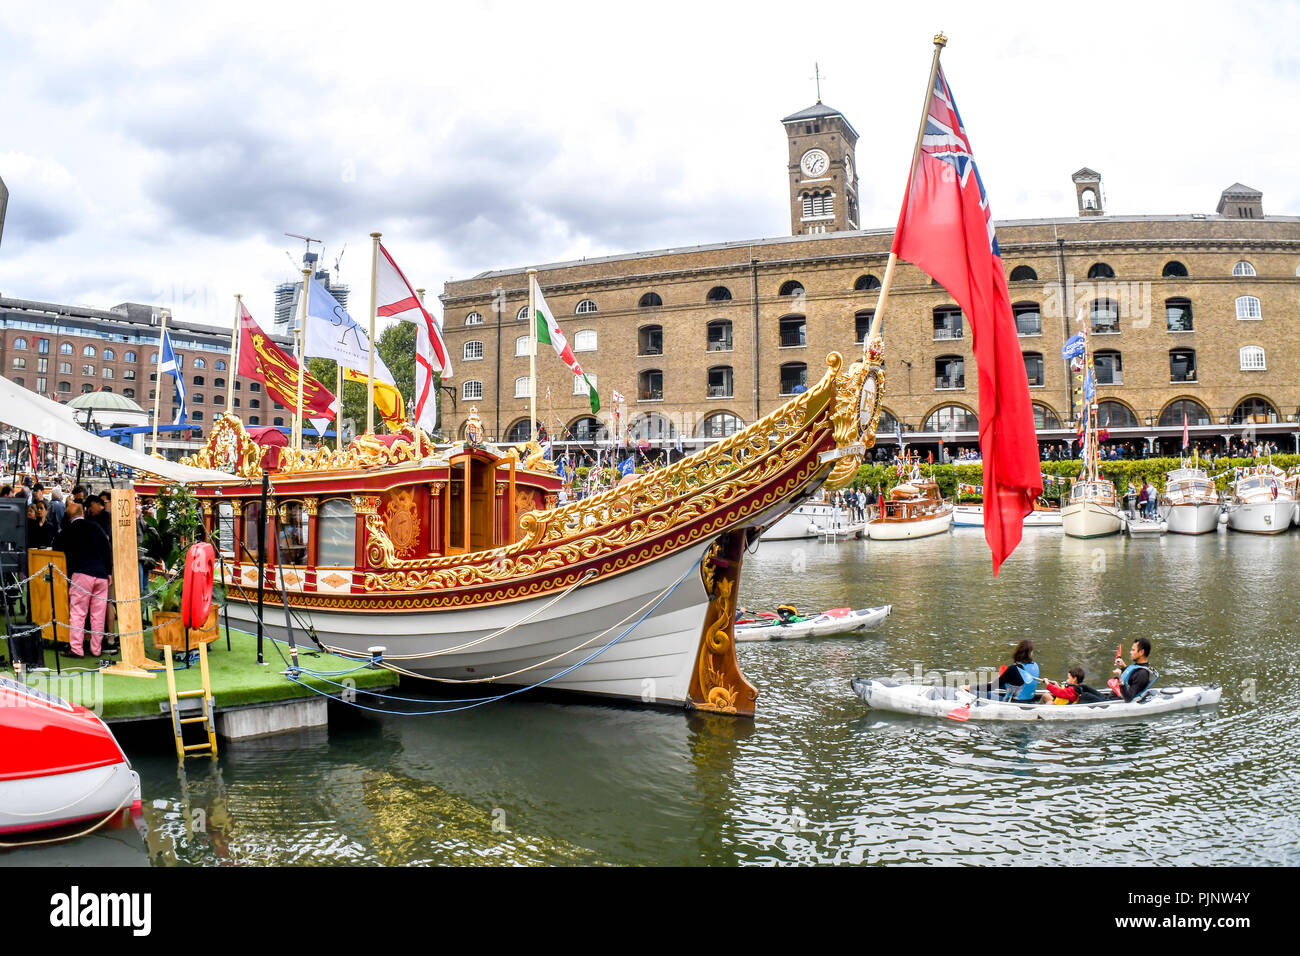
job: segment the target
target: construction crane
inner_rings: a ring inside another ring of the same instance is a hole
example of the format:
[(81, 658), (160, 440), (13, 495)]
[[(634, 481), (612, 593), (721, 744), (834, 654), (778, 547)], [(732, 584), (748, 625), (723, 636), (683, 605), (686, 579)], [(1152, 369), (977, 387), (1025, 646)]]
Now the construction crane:
[(334, 263), (335, 283), (336, 285), (340, 284), (339, 270), (341, 259), (346, 250), (346, 242), (345, 242), (339, 254), (336, 258)]

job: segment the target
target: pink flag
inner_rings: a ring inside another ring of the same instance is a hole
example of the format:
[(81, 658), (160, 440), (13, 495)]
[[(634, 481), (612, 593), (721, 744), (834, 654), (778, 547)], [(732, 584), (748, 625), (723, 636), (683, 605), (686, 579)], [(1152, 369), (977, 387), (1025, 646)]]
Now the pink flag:
[(387, 250), (380, 243), (377, 270), (376, 293), (377, 316), (392, 317), (415, 323), (417, 330), (416, 367), (414, 397), (416, 423), (431, 432), (437, 426), (436, 403), (433, 393), (433, 374), (441, 372), (443, 379), (452, 376), (452, 365), (439, 328), (420, 302), (410, 284)]

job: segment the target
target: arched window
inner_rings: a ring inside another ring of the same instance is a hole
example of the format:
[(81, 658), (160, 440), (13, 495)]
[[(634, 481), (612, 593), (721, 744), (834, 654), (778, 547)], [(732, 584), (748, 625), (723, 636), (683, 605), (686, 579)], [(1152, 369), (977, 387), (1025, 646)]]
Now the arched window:
[(124, 361), (130, 363), (136, 362), (137, 358), (137, 354), (133, 351), (127, 351), (124, 355)]
[(15, 369), (25, 369), (27, 366), (27, 361), (25, 357), (19, 356), (15, 356), (12, 361), (12, 367)]
[(215, 364), (215, 370), (222, 371), (227, 371), (227, 364), (225, 360), (217, 360)]
[(663, 300), (656, 292), (647, 292), (639, 299), (638, 308), (657, 308), (663, 306)]
[(1259, 298), (1252, 296), (1243, 296), (1236, 299), (1236, 318), (1240, 320), (1247, 320), (1262, 319), (1262, 313)]
[(284, 425), (284, 419), (281, 417), (276, 417), (273, 421), (274, 426), (280, 427)]
[(708, 369), (707, 376), (707, 397), (711, 399), (716, 398), (731, 398), (734, 394), (733, 370), (731, 366), (716, 366)]
[(806, 346), (806, 321), (804, 316), (800, 315), (781, 317), (779, 325), (780, 347), (785, 348)]
[(860, 344), (864, 343), (869, 332), (874, 313), (874, 309), (867, 309), (856, 312), (854, 321), (855, 325), (855, 336), (854, 340), (856, 344)]
[(1034, 352), (1024, 352), (1023, 357), (1028, 383), (1032, 388), (1045, 385), (1044, 372), (1044, 361), (1042, 353)]
[(581, 396), (589, 396), (591, 389), (598, 389), (598, 378), (596, 374), (584, 371), (584, 375), (575, 375), (573, 378), (573, 390), (571, 394)]
[(732, 300), (732, 295), (729, 289), (724, 286), (715, 286), (709, 292), (706, 297), (706, 302), (723, 302)]
[(251, 409), (255, 409), (260, 408), (260, 399), (251, 399), (248, 403), (248, 407)]
[(799, 282), (795, 280), (788, 280), (780, 287), (779, 296), (801, 296), (805, 294), (804, 286)]
[(190, 404), (204, 404), (205, 400), (203, 394), (196, 393), (192, 393), (189, 398)]
[(1196, 352), (1191, 349), (1180, 348), (1170, 350), (1169, 354), (1170, 374), (1170, 383), (1193, 382), (1197, 381)]
[(214, 387), (220, 389), (226, 387), (226, 382), (224, 378), (219, 377), (214, 379)]
[(1107, 298), (1099, 298), (1092, 302), (1090, 312), (1093, 334), (1112, 334), (1120, 332), (1119, 311), (1118, 301)]
[(1252, 263), (1245, 260), (1241, 260), (1234, 264), (1232, 271), (1232, 276), (1243, 277), (1252, 277), (1257, 275), (1256, 271)]
[(128, 398), (135, 399), (135, 390), (132, 388), (127, 388), (123, 390), (123, 395)]
[(1094, 354), (1094, 363), (1097, 385), (1113, 385), (1117, 386), (1123, 384), (1122, 367), (1122, 354), (1117, 350), (1100, 350)]
[(350, 568), (354, 566), (356, 522), (353, 504), (349, 498), (333, 498), (322, 502), (319, 507), (317, 522), (317, 566)]
[(194, 357), (192, 364), (193, 369), (206, 369), (206, 360), (200, 357)]
[(101, 377), (106, 380), (114, 379), (114, 371), (111, 367), (105, 366), (101, 370)]
[(529, 355), (529, 351), (531, 344), (531, 337), (528, 335), (518, 336), (515, 340), (515, 346), (514, 355), (517, 357), (525, 357)]
[(964, 360), (961, 356), (945, 355), (936, 358), (935, 363), (936, 389), (964, 389)]
[(922, 430), (926, 432), (942, 432), (946, 431), (973, 432), (978, 432), (978, 415), (963, 406), (955, 405), (947, 405), (941, 407), (930, 414), (926, 419)]
[(833, 218), (834, 214), (834, 195), (830, 190), (809, 193), (805, 192), (801, 196), (801, 210), (803, 219)]
[(28, 346), (27, 340), (22, 337), (14, 339), (12, 348), (16, 350), (25, 350)]
[(1267, 399), (1260, 397), (1251, 397), (1238, 404), (1234, 410), (1231, 421), (1235, 425), (1252, 423), (1257, 424), (1277, 423), (1280, 419), (1277, 410)]
[(596, 303), (590, 299), (582, 299), (577, 305), (575, 309), (575, 314), (589, 314), (598, 312)]
[(574, 337), (573, 349), (575, 352), (594, 351), (597, 349), (597, 344), (598, 338), (596, 330), (579, 330)]
[(1258, 346), (1246, 346), (1239, 349), (1240, 371), (1266, 371), (1265, 349)]
[(104, 361), (113, 361), (115, 358), (115, 351), (110, 348), (105, 348), (102, 357)]
[(261, 392), (261, 383), (257, 382), (251, 382), (249, 386), (249, 392)]
[(1014, 267), (1010, 274), (1010, 281), (1035, 281), (1038, 277), (1036, 271), (1032, 268), (1026, 265), (1022, 265)]
[(570, 438), (575, 441), (586, 442), (601, 441), (608, 437), (607, 429), (598, 419), (592, 416), (584, 416), (573, 422), (569, 427)]
[(786, 395), (794, 394), (806, 390), (807, 384), (807, 364), (801, 363), (787, 363), (780, 366), (780, 395)]
[(1111, 279), (1115, 278), (1114, 270), (1106, 263), (1099, 262), (1092, 265), (1089, 269), (1087, 276), (1090, 279)]
[(901, 429), (901, 426), (894, 414), (887, 409), (882, 409), (879, 420), (876, 434), (883, 437), (896, 436)]
[(477, 361), (483, 359), (484, 351), (484, 342), (477, 340), (473, 340), (463, 343), (463, 360), (468, 361)]
[(1038, 336), (1042, 334), (1042, 323), (1040, 307), (1037, 303), (1029, 302), (1021, 302), (1013, 305), (1013, 314), (1019, 336)]
[(1170, 298), (1165, 301), (1167, 330), (1171, 332), (1190, 332), (1194, 330), (1192, 305), (1189, 299), (1183, 298)]
[(880, 289), (881, 285), (880, 280), (874, 275), (868, 273), (858, 277), (854, 285), (854, 291), (872, 291)]
[(950, 305), (937, 307), (933, 311), (933, 337), (935, 341), (957, 340), (963, 338), (963, 320), (962, 313), (959, 307)]
[(309, 533), (308, 516), (301, 501), (283, 501), (279, 506), (277, 526), (277, 543), (279, 560), (282, 565), (300, 566), (306, 563), (308, 551), (308, 537)]
[(95, 346), (87, 345), (83, 347), (82, 353), (83, 357), (94, 357), (98, 354)]
[(1096, 191), (1090, 188), (1086, 188), (1080, 192), (1080, 200), (1081, 208), (1085, 210), (1096, 210), (1098, 207), (1097, 195)]
[(646, 325), (638, 328), (638, 355), (644, 356), (663, 355), (663, 330), (661, 325)]
[(1210, 425), (1211, 421), (1208, 410), (1199, 402), (1193, 399), (1179, 399), (1170, 403), (1162, 412), (1158, 420), (1158, 427), (1167, 427), (1182, 426), (1185, 419), (1188, 425)]
[(67, 381), (60, 381), (57, 385), (57, 391), (60, 393), (71, 393), (71, 384)]
[(1035, 426), (1037, 430), (1059, 429), (1063, 427), (1059, 416), (1047, 405), (1040, 403), (1032, 403)]
[(110, 386), (103, 386), (101, 389), (102, 392), (109, 393), (113, 393), (113, 388)]
[(464, 323), (466, 326), (479, 325), (484, 324), (484, 319), (481, 313), (475, 311), (468, 314), (465, 319)]
[(1189, 273), (1185, 265), (1177, 260), (1166, 263), (1162, 271), (1162, 277), (1167, 278), (1183, 278), (1188, 277)]
[(81, 374), (88, 376), (94, 376), (96, 372), (94, 365), (86, 364), (81, 367)]
[(529, 397), (530, 389), (530, 380), (528, 376), (515, 378), (514, 389), (514, 398), (525, 398)]
[(73, 344), (66, 342), (60, 344), (59, 349), (60, 354), (71, 355), (74, 353), (74, 349)]
[(728, 320), (715, 320), (708, 323), (707, 328), (707, 351), (731, 351), (733, 347), (732, 323)]
[[(81, 394), (87, 394), (94, 391), (94, 386), (90, 383), (83, 383), (81, 387)], [(24, 381), (20, 378), (14, 380), (21, 387)]]
[(718, 439), (727, 437), (742, 429), (745, 425), (740, 418), (730, 412), (717, 412), (703, 419), (699, 432), (700, 437), (711, 439)]
[[(505, 439), (506, 443), (518, 443), (530, 441), (532, 437), (532, 432), (528, 418), (524, 418), (518, 420), (511, 425), (507, 432)], [(536, 422), (534, 423), (540, 435), (542, 429), (542, 423)]]
[(520, 308), (517, 313), (517, 321), (522, 321), (528, 319), (528, 307), (526, 304)]
[(191, 384), (195, 386), (201, 386), (205, 384), (205, 377), (201, 375), (197, 375), (193, 377)]
[(642, 440), (664, 442), (674, 439), (677, 433), (675, 428), (666, 416), (654, 412), (637, 418), (632, 424), (629, 431), (630, 437), (638, 441)]
[(648, 369), (640, 372), (638, 376), (638, 401), (663, 401), (663, 371), (658, 369)]
[(1100, 401), (1098, 406), (1097, 419), (1099, 428), (1131, 428), (1138, 427), (1139, 423), (1133, 412), (1123, 403), (1113, 400)]

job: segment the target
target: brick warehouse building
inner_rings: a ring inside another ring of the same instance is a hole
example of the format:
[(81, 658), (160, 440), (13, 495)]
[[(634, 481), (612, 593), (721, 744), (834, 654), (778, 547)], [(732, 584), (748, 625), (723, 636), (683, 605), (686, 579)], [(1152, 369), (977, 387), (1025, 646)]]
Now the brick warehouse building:
[[(596, 382), (604, 406), (595, 420), (568, 370), (547, 351), (538, 355), (538, 418), (561, 437), (590, 442), (612, 427), (610, 396), (615, 389), (626, 397), (624, 426), (654, 444), (698, 447), (774, 409), (796, 388), (821, 376), (827, 352), (860, 353), (887, 259), (893, 229), (857, 230), (856, 134), (842, 115), (821, 103), (785, 118), (792, 236), (613, 256), (537, 266), (538, 281), (583, 367)], [(1288, 451), (1296, 449), (1300, 391), (1300, 217), (1264, 216), (1261, 193), (1236, 183), (1223, 192), (1215, 213), (1122, 217), (1106, 211), (1100, 173), (1084, 168), (1073, 175), (1078, 209), (1073, 217), (1010, 221), (996, 224), (1042, 441), (1071, 440), (1079, 411), (1060, 348), (1080, 310), (1094, 332), (1100, 419), (1114, 440), (1177, 452), (1186, 415), (1193, 442), (1212, 449), (1249, 428)], [(977, 384), (968, 325), (949, 296), (916, 267), (900, 262), (883, 327), (888, 376), (879, 443), (892, 444), (896, 417), (910, 446), (974, 446), (977, 436)], [(462, 434), (471, 407), (476, 408), (489, 436), (518, 441), (528, 432), (527, 267), (482, 273), (443, 287), (444, 331), (456, 362), (456, 408), (443, 407), (447, 431)]]
[[(132, 400), (152, 414), (161, 318), (160, 307), (125, 302), (108, 310), (0, 297), (0, 365), (6, 378), (45, 397), (65, 403), (79, 394), (100, 390), (114, 392)], [(196, 449), (207, 427), (225, 410), (231, 332), (181, 321), (171, 317), (167, 327), (182, 364), (190, 419), (196, 427), (189, 441), (174, 435), (159, 437), (159, 452), (172, 459)], [(235, 409), (248, 426), (288, 424), (292, 413), (264, 395), (260, 383), (236, 379)], [(170, 377), (165, 377), (159, 412), (161, 424), (172, 423), (177, 409), (176, 394)], [(282, 345), (292, 349), (291, 340), (273, 336)]]

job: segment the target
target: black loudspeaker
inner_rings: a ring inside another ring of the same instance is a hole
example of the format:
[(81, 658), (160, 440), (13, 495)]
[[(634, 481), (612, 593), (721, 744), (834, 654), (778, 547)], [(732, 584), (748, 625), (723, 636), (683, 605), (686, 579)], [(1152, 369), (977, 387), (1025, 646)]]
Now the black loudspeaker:
[(8, 637), (11, 659), (32, 668), (44, 666), (44, 652), (42, 644), (42, 626), (14, 626), (14, 630)]
[(27, 548), (27, 501), (22, 498), (0, 498), (0, 551), (14, 551), (25, 552)]

